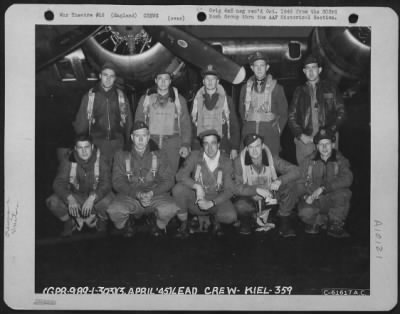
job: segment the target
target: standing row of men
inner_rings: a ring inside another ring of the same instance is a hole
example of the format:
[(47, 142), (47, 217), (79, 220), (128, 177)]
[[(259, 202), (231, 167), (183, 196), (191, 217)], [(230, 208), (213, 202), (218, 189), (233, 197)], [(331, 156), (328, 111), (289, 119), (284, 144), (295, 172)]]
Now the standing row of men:
[[(133, 218), (148, 214), (154, 235), (162, 234), (171, 218), (177, 216), (181, 223), (177, 234), (185, 238), (190, 229), (211, 225), (216, 235), (221, 233), (220, 223), (235, 223), (239, 214), (241, 233), (250, 233), (255, 218), (260, 228), (268, 228), (268, 212), (264, 204), (277, 199), (279, 203), (279, 231), (282, 236), (295, 236), (289, 217), (300, 195), (299, 215), (306, 223), (306, 232), (317, 233), (320, 226), (329, 226), (330, 235), (346, 236), (343, 226), (349, 206), (352, 177), (347, 160), (333, 149), (337, 129), (344, 119), (344, 107), (339, 94), (332, 84), (319, 79), (321, 68), (317, 59), (311, 56), (306, 59), (303, 70), (308, 80), (306, 84), (297, 88), (289, 111), (283, 88), (268, 74), (268, 57), (258, 52), (248, 58), (254, 75), (243, 85), (240, 96), (239, 111), (242, 122), (242, 135), (232, 100), (219, 83), (219, 75), (212, 64), (202, 71), (204, 85), (195, 96), (190, 118), (186, 101), (171, 84), (171, 73), (159, 72), (155, 79), (156, 86), (148, 90), (140, 100), (136, 112), (134, 125), (126, 95), (114, 86), (117, 70), (111, 63), (102, 66), (99, 84), (84, 96), (74, 124), (77, 134), (89, 133), (90, 137), (76, 139), (74, 152), (62, 164), (54, 185), (55, 194), (46, 201), (50, 209), (65, 223), (63, 234), (67, 235), (85, 223), (90, 226), (97, 225), (98, 230), (103, 231), (107, 217), (128, 236), (133, 235)], [(289, 117), (289, 125), (295, 136), (297, 158), (301, 168), (279, 158), (280, 135)], [(133, 141), (131, 150), (123, 150), (124, 138)], [(180, 157), (186, 158), (183, 167), (178, 171)], [(195, 217), (188, 225), (188, 213)], [(233, 195), (237, 196), (235, 206), (231, 202)], [(110, 168), (112, 164), (112, 177), (110, 181)], [(111, 185), (117, 195), (111, 193)]]

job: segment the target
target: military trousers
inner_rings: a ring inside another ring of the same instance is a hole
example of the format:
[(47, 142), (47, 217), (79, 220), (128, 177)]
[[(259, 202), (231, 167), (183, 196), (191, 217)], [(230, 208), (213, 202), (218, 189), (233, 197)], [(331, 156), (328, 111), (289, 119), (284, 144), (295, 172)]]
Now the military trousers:
[[(237, 221), (237, 215), (232, 202), (228, 200), (217, 205), (216, 205), (208, 210), (202, 210), (195, 204), (196, 200), (196, 195), (195, 191), (180, 183), (178, 183), (173, 189), (172, 193), (175, 200), (178, 205), (182, 211), (185, 210), (191, 214), (197, 216), (212, 215), (218, 223), (231, 224)], [(208, 200), (212, 200), (214, 195), (207, 195), (204, 197)]]
[(350, 206), (350, 202), (352, 193), (349, 189), (340, 189), (324, 194), (320, 195), (319, 199), (315, 200), (311, 205), (305, 202), (305, 197), (299, 202), (298, 209), (298, 214), (300, 218), (304, 223), (314, 225), (312, 224), (325, 225), (329, 222), (344, 223), (349, 211)]
[[(67, 221), (70, 217), (69, 215), (68, 204), (63, 200), (55, 194), (46, 199), (46, 204), (50, 211), (58, 218), (62, 221)], [(97, 217), (103, 220), (107, 220), (108, 218), (107, 213), (107, 209), (115, 197), (113, 193), (109, 193), (103, 198), (94, 204), (92, 211), (92, 213), (95, 213)], [(82, 206), (88, 197), (88, 195), (85, 195), (73, 193), (72, 195), (81, 206)]]
[(152, 213), (156, 214), (156, 224), (161, 229), (165, 229), (168, 223), (177, 213), (179, 209), (172, 197), (167, 194), (156, 195), (152, 199), (149, 206), (145, 207), (136, 199), (126, 195), (118, 194), (107, 210), (111, 220), (117, 229), (123, 229), (131, 215), (137, 219), (144, 215), (148, 215)]
[[(296, 187), (294, 183), (290, 183), (288, 184), (282, 184), (277, 192), (275, 196), (277, 200), (279, 205), (278, 214), (280, 216), (289, 216), (297, 203)], [(239, 216), (249, 216), (253, 214), (253, 213), (257, 211), (256, 200), (252, 197), (246, 196), (244, 197), (239, 197), (235, 204), (236, 209)]]

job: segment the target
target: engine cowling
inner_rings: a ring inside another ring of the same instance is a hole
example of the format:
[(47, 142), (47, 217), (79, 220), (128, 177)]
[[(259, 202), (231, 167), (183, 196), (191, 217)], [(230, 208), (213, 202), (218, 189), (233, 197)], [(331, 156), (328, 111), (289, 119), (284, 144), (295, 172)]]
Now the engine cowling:
[(129, 80), (143, 81), (148, 81), (152, 79), (152, 75), (162, 68), (167, 69), (172, 63), (176, 64), (175, 57), (169, 50), (159, 43), (146, 42), (146, 38), (140, 45), (135, 44), (137, 37), (141, 35), (141, 27), (117, 26), (109, 26), (106, 30), (97, 34), (86, 41), (82, 47), (85, 54), (93, 65), (99, 66), (105, 62), (113, 62), (119, 69), (121, 76)]

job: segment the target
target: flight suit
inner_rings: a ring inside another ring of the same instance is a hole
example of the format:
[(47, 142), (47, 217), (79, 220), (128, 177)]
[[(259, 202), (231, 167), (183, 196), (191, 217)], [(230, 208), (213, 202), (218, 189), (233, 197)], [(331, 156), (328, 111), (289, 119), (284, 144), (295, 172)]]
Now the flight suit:
[(270, 190), (271, 182), (280, 179), (281, 183), (276, 195), (279, 205), (278, 215), (283, 216), (289, 216), (295, 206), (297, 200), (295, 186), (295, 182), (300, 176), (300, 171), (298, 167), (276, 156), (272, 156), (268, 148), (264, 144), (263, 149), (263, 154), (262, 167), (258, 168), (253, 165), (250, 157), (247, 148), (242, 151), (239, 158), (234, 161), (235, 181), (235, 195), (240, 197), (235, 203), (239, 216), (248, 216), (256, 211), (256, 201), (260, 199), (256, 191), (258, 187), (264, 188)]
[[(108, 213), (116, 228), (123, 229), (131, 214), (135, 218), (139, 218), (143, 215), (148, 215), (154, 212), (156, 216), (156, 220), (157, 226), (161, 229), (165, 229), (170, 219), (178, 213), (179, 209), (172, 198), (168, 193), (174, 185), (174, 179), (173, 174), (169, 166), (167, 157), (164, 153), (157, 150), (151, 151), (149, 145), (142, 156), (133, 149), (131, 152), (124, 151), (116, 152), (113, 168), (112, 181), (113, 187), (118, 193), (115, 199), (109, 207)], [(137, 197), (139, 192), (148, 192), (153, 190), (153, 197), (149, 206), (144, 208)]]
[[(250, 77), (248, 81), (242, 87), (240, 95), (239, 108), (239, 113), (243, 122), (242, 127), (242, 140), (250, 133), (256, 133), (264, 137), (264, 143), (268, 146), (271, 151), (272, 155), (278, 155), (280, 151), (280, 136), (287, 122), (288, 106), (285, 94), (282, 86), (275, 81), (270, 74), (264, 80), (257, 82), (254, 76)], [(266, 121), (266, 113), (272, 113), (274, 117), (273, 121)]]
[(192, 132), (191, 123), (188, 111), (186, 100), (178, 93), (176, 89), (171, 89), (167, 95), (160, 96), (157, 92), (148, 91), (148, 94), (142, 96), (139, 102), (135, 117), (135, 121), (144, 121), (149, 127), (151, 137), (158, 145), (160, 150), (166, 153), (172, 173), (176, 174), (179, 164), (180, 157), (179, 152), (180, 148), (184, 146), (190, 149)]
[(194, 150), (201, 150), (201, 145), (197, 137), (205, 130), (214, 129), (216, 130), (221, 138), (220, 149), (227, 154), (230, 154), (231, 150), (239, 151), (240, 147), (240, 127), (236, 112), (236, 109), (232, 101), (232, 98), (227, 95), (221, 85), (218, 85), (217, 92), (211, 96), (207, 94), (204, 87), (199, 90), (195, 98), (192, 111), (192, 119), (195, 125), (194, 130), (196, 136), (193, 141), (192, 148)]
[[(176, 176), (177, 183), (173, 189), (173, 197), (180, 208), (193, 215), (198, 216), (210, 215), (219, 223), (232, 224), (238, 219), (233, 205), (230, 199), (233, 195), (232, 162), (226, 155), (221, 152), (220, 155), (218, 166), (213, 172), (210, 171), (203, 157), (204, 153), (201, 149), (201, 151), (193, 151), (186, 160), (183, 167), (179, 171)], [(208, 210), (200, 210), (196, 204), (196, 193), (192, 188), (195, 183), (199, 184), (203, 187), (205, 194), (205, 199), (209, 201), (214, 201), (216, 205)]]
[[(351, 171), (349, 162), (340, 152), (333, 150), (330, 158), (325, 162), (322, 160), (318, 151), (313, 153), (304, 159), (300, 166), (301, 170), (301, 178), (298, 185), (298, 193), (301, 197), (298, 207), (298, 214), (302, 221), (310, 225), (326, 225), (328, 220), (332, 223), (336, 223), (343, 224), (347, 217), (350, 206), (351, 192), (349, 188), (352, 184), (353, 176)], [(324, 187), (325, 189), (318, 199), (311, 204), (306, 204), (305, 199), (319, 187)]]
[[(97, 151), (95, 148), (90, 159), (86, 162), (80, 159), (76, 152), (72, 152), (68, 159), (63, 159), (59, 167), (57, 175), (53, 183), (54, 194), (46, 200), (47, 206), (54, 215), (62, 221), (66, 221), (70, 218), (69, 214), (67, 196), (72, 195), (81, 206), (91, 194), (96, 194), (93, 212), (98, 218), (104, 221), (108, 219), (106, 211), (108, 207), (111, 203), (114, 197), (111, 191), (111, 185), (110, 170), (108, 164), (101, 154), (98, 161), (99, 174), (96, 175), (95, 165), (98, 158)], [(71, 175), (71, 169), (74, 163), (76, 167), (75, 175)]]

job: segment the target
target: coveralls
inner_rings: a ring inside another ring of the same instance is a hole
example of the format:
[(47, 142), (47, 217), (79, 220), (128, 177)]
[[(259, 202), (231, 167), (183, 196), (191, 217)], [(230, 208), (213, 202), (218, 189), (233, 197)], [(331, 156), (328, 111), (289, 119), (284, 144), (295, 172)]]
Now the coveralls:
[[(133, 148), (130, 152), (122, 151), (116, 153), (113, 168), (112, 181), (113, 187), (118, 193), (115, 199), (109, 207), (108, 213), (116, 228), (123, 229), (131, 214), (135, 218), (140, 218), (143, 214), (148, 215), (154, 212), (156, 216), (156, 224), (161, 229), (165, 229), (168, 223), (177, 213), (179, 209), (172, 198), (168, 193), (174, 185), (173, 174), (169, 166), (167, 157), (164, 153), (157, 150), (150, 150), (149, 144), (142, 156)], [(138, 198), (138, 192), (148, 192), (153, 190), (153, 196), (149, 207), (143, 207)]]
[[(179, 171), (176, 176), (177, 183), (173, 189), (173, 196), (180, 209), (188, 211), (193, 215), (199, 216), (210, 215), (219, 223), (232, 224), (238, 219), (233, 205), (230, 199), (233, 195), (234, 184), (232, 180), (232, 161), (226, 155), (221, 152), (218, 163), (218, 167), (213, 171), (210, 170), (204, 159), (204, 153), (202, 149), (201, 151), (193, 151), (186, 160), (183, 167)], [(196, 193), (192, 188), (195, 183), (199, 184), (203, 187), (205, 194), (205, 199), (209, 201), (214, 201), (216, 205), (207, 210), (201, 210), (196, 204)]]
[(192, 150), (201, 150), (201, 145), (197, 136), (203, 132), (204, 130), (213, 129), (217, 130), (221, 138), (220, 149), (222, 151), (229, 155), (232, 150), (237, 150), (239, 153), (240, 145), (240, 127), (235, 107), (231, 97), (226, 94), (222, 86), (219, 85), (216, 92), (212, 96), (208, 95), (203, 86), (198, 92), (195, 98), (192, 111), (192, 119), (194, 123), (194, 131), (195, 135), (193, 141)]
[[(344, 224), (350, 207), (351, 192), (349, 188), (352, 184), (353, 176), (351, 171), (349, 162), (340, 152), (333, 150), (331, 155), (326, 162), (322, 160), (319, 152), (317, 151), (305, 158), (300, 166), (301, 170), (301, 178), (298, 185), (298, 195), (301, 195), (298, 209), (298, 213), (302, 221), (310, 225), (326, 225), (329, 219), (330, 223)], [(315, 191), (318, 187), (324, 187), (325, 191), (310, 205), (305, 202), (306, 197)]]
[[(257, 81), (255, 76), (250, 77), (248, 81), (241, 87), (239, 106), (239, 113), (243, 122), (242, 127), (242, 142), (248, 133), (256, 133), (264, 137), (264, 142), (269, 148), (273, 155), (278, 155), (280, 151), (280, 136), (286, 124), (287, 120), (288, 105), (283, 87), (278, 84), (276, 80), (272, 79), (271, 75), (267, 75), (265, 79), (261, 81)], [(266, 113), (272, 113), (275, 118), (271, 121), (266, 121)]]
[(272, 156), (265, 145), (263, 147), (262, 166), (258, 167), (254, 165), (248, 152), (247, 147), (242, 151), (239, 158), (234, 161), (235, 179), (235, 194), (240, 198), (234, 203), (240, 217), (252, 215), (257, 210), (256, 203), (259, 197), (256, 191), (258, 187), (270, 190), (270, 183), (278, 179), (282, 182), (275, 196), (278, 200), (279, 206), (278, 214), (281, 216), (289, 216), (295, 205), (297, 200), (295, 186), (295, 182), (300, 176), (300, 171), (298, 167), (284, 160), (277, 156)]
[[(150, 90), (147, 95), (141, 96), (135, 116), (135, 121), (144, 121), (149, 127), (151, 137), (157, 144), (161, 151), (165, 152), (168, 158), (170, 167), (173, 174), (176, 174), (179, 164), (180, 157), (179, 152), (180, 148), (184, 146), (190, 149), (192, 132), (191, 124), (186, 101), (186, 99), (171, 88), (169, 94), (161, 96), (157, 93)], [(178, 95), (179, 103), (176, 99), (176, 94)]]
[[(62, 160), (56, 177), (53, 183), (54, 194), (49, 197), (46, 201), (47, 206), (54, 215), (62, 221), (66, 221), (70, 218), (69, 214), (67, 196), (72, 195), (81, 206), (92, 193), (96, 195), (94, 204), (93, 213), (102, 220), (107, 220), (106, 210), (112, 201), (114, 196), (111, 190), (111, 186), (110, 169), (107, 163), (101, 154), (98, 164), (99, 168), (98, 182), (96, 184), (95, 166), (97, 155), (97, 149), (93, 149), (92, 155), (88, 161), (83, 161), (74, 150), (68, 158)], [(76, 173), (75, 180), (71, 180), (71, 168), (74, 162), (76, 166)]]

